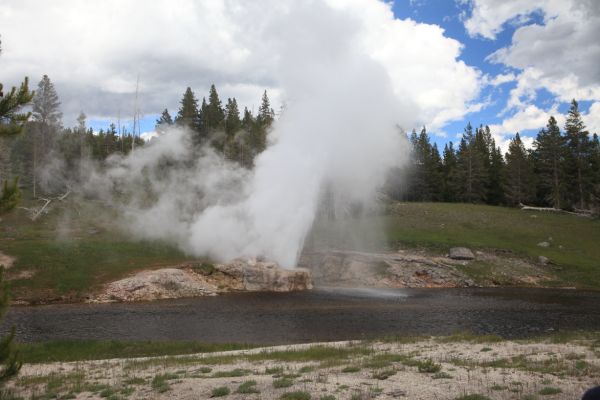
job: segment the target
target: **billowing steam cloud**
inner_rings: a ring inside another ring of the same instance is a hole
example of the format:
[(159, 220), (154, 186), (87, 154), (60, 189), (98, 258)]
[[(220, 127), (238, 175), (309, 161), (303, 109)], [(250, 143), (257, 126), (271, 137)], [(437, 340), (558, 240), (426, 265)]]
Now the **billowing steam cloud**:
[[(274, 125), (267, 150), (258, 157), (254, 171), (248, 171), (223, 160), (207, 148), (200, 158), (192, 159), (188, 135), (180, 130), (172, 130), (125, 159), (115, 159), (107, 171), (95, 174), (89, 185), (96, 187), (111, 185), (116, 189), (143, 186), (151, 196), (124, 195), (124, 220), (131, 231), (142, 237), (168, 239), (176, 242), (186, 251), (196, 256), (207, 255), (222, 261), (240, 256), (262, 256), (288, 267), (294, 266), (317, 212), (324, 186), (334, 191), (338, 208), (357, 203), (371, 204), (390, 167), (398, 165), (406, 158), (402, 135), (397, 126), (411, 126), (416, 112), (408, 100), (401, 100), (393, 93), (391, 81), (384, 68), (354, 45), (358, 40), (355, 20), (344, 12), (316, 2), (299, 2), (267, 18), (263, 30), (280, 32), (279, 36), (265, 38), (280, 57), (276, 60), (282, 92), (286, 100), (286, 109)], [(310, 13), (313, 24), (309, 26), (296, 24), (298, 13)]]

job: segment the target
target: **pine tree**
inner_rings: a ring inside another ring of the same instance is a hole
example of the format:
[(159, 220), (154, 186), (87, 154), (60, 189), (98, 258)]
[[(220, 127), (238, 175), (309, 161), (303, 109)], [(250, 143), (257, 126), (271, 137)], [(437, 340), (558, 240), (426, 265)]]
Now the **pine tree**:
[(23, 107), (30, 103), (34, 96), (34, 92), (30, 92), (28, 86), (28, 78), (26, 77), (18, 89), (14, 86), (6, 95), (3, 91), (3, 86), (0, 82), (0, 135), (14, 135), (20, 133), (25, 125), (28, 121), (31, 114), (30, 112), (20, 112)]
[(533, 170), (528, 153), (523, 144), (518, 133), (510, 142), (508, 151), (506, 155), (506, 197), (510, 204), (516, 205), (529, 202), (533, 196)]
[(534, 143), (533, 160), (538, 183), (538, 196), (543, 204), (548, 204), (555, 208), (559, 209), (564, 205), (565, 189), (566, 185), (564, 173), (565, 147), (565, 139), (561, 134), (560, 129), (555, 118), (551, 115), (545, 129), (540, 130)]
[(271, 125), (274, 120), (274, 112), (270, 105), (270, 101), (267, 94), (267, 91), (265, 90), (262, 97), (257, 119), (258, 124), (262, 126), (263, 128), (268, 129)]
[(448, 142), (445, 146), (443, 154), (442, 177), (443, 175), (443, 192), (442, 197), (444, 202), (454, 202), (458, 200), (459, 186), (457, 179), (457, 157), (452, 142)]
[[(496, 205), (504, 203), (505, 199), (504, 186), (504, 171), (505, 165), (501, 150), (499, 147), (493, 147), (490, 156), (490, 166), (488, 176), (488, 186), (487, 203)], [(495, 146), (495, 141), (493, 141), (493, 145)]]
[(459, 195), (461, 200), (468, 202), (478, 202), (485, 201), (486, 194), (485, 187), (486, 166), (484, 165), (485, 153), (484, 151), (485, 145), (481, 132), (473, 133), (472, 125), (468, 123), (462, 136), (457, 155), (457, 175), (459, 183)]
[(193, 131), (198, 131), (200, 126), (200, 117), (198, 109), (198, 103), (193, 92), (189, 86), (187, 88), (180, 103), (180, 107), (177, 115), (175, 119), (175, 123), (180, 126), (185, 127)]
[(225, 113), (218, 95), (216, 88), (213, 83), (210, 88), (208, 104), (204, 112), (203, 116), (206, 126), (206, 127), (209, 132), (225, 128), (224, 127)]
[(32, 104), (32, 117), (33, 121), (29, 125), (28, 133), (32, 136), (33, 158), (33, 164), (31, 172), (33, 191), (33, 196), (37, 198), (38, 182), (37, 177), (39, 170), (47, 160), (56, 140), (62, 124), (62, 113), (60, 110), (60, 102), (56, 91), (53, 84), (47, 75), (44, 74), (38, 85)]
[(571, 178), (569, 191), (572, 204), (583, 210), (589, 202), (590, 190), (591, 183), (590, 181), (589, 160), (591, 148), (589, 138), (580, 114), (578, 108), (578, 104), (573, 98), (568, 114), (565, 126), (565, 130), (567, 146), (568, 151), (566, 160), (567, 172)]
[(242, 121), (241, 121), (238, 107), (236, 99), (234, 97), (233, 99), (229, 98), (226, 105), (225, 110), (225, 131), (228, 137), (230, 138), (241, 129), (242, 125)]
[(61, 122), (62, 114), (60, 110), (60, 102), (56, 91), (53, 84), (47, 75), (43, 75), (33, 99), (33, 120), (38, 122), (47, 126), (60, 126)]
[(157, 133), (162, 134), (171, 126), (172, 126), (174, 122), (173, 121), (168, 109), (165, 108), (162, 113), (159, 119), (156, 120), (156, 122), (155, 129)]

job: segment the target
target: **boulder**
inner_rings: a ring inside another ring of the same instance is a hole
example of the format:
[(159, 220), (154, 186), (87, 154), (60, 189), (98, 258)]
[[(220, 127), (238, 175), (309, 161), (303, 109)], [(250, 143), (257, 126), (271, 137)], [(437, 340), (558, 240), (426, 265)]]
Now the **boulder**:
[(547, 248), (550, 246), (550, 243), (546, 241), (544, 241), (537, 244), (538, 247)]
[(475, 257), (473, 253), (470, 249), (463, 247), (455, 247), (450, 249), (449, 254), (449, 258), (456, 260), (473, 260)]

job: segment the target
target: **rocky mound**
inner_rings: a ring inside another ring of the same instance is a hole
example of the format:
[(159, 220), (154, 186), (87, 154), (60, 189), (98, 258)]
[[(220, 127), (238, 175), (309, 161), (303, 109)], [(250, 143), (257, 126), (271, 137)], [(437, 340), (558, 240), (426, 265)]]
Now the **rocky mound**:
[(99, 295), (92, 298), (91, 302), (138, 301), (148, 301), (152, 300), (204, 296), (213, 296), (221, 293), (249, 291), (269, 291), (282, 292), (312, 289), (311, 273), (305, 269), (285, 269), (273, 262), (265, 262), (252, 259), (237, 259), (228, 263), (222, 264), (190, 263), (171, 268), (141, 271), (132, 276), (107, 284)]

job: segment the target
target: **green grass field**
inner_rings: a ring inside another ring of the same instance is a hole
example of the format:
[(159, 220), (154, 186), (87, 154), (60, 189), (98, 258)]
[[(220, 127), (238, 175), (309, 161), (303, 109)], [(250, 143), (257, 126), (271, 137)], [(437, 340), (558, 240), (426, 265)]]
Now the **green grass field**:
[[(534, 259), (541, 255), (549, 258), (553, 264), (549, 266), (561, 285), (573, 285), (584, 288), (600, 289), (600, 220), (564, 214), (525, 211), (509, 208), (478, 205), (437, 203), (399, 203), (391, 206), (387, 215), (317, 227), (307, 241), (307, 245), (323, 244), (335, 236), (332, 246), (376, 250), (410, 247), (419, 248), (435, 253), (444, 253), (452, 246), (465, 246), (475, 249), (502, 251), (513, 256)], [(186, 261), (188, 257), (172, 245), (166, 243), (134, 240), (106, 225), (111, 215), (105, 210), (99, 213), (89, 209), (80, 216), (72, 212), (68, 216), (55, 211), (35, 222), (28, 220), (20, 210), (4, 217), (0, 225), (0, 251), (15, 257), (16, 261), (9, 274), (17, 278), (10, 281), (13, 297), (36, 302), (63, 296), (77, 300), (102, 284), (121, 278), (134, 271), (146, 268), (173, 265)], [(486, 266), (474, 263), (469, 272), (473, 275), (487, 274)], [(549, 248), (541, 248), (537, 244), (543, 241), (550, 242)], [(18, 278), (22, 272), (30, 272), (34, 276)]]
[(119, 279), (134, 271), (146, 268), (180, 263), (189, 259), (174, 246), (159, 242), (133, 240), (125, 234), (106, 225), (106, 212), (101, 212), (102, 217), (89, 217), (92, 213), (86, 212), (87, 217), (75, 217), (72, 213), (69, 218), (59, 213), (52, 213), (33, 222), (24, 216), (23, 212), (17, 211), (5, 217), (0, 224), (0, 251), (16, 258), (15, 264), (10, 270), (9, 275), (18, 276), (19, 272), (30, 271), (34, 276), (11, 280), (10, 285), (14, 298), (23, 298), (33, 302), (63, 296), (67, 296), (76, 299), (86, 295), (89, 291), (104, 283)]
[[(507, 251), (515, 255), (535, 259), (542, 254), (554, 264), (553, 272), (565, 282), (584, 287), (600, 289), (600, 220), (565, 214), (542, 212), (522, 211), (518, 209), (478, 205), (437, 203), (402, 203), (394, 206), (394, 212), (385, 218), (384, 225), (389, 243), (393, 245), (408, 245), (444, 251), (454, 246), (465, 246), (477, 249), (487, 249)], [(548, 248), (541, 248), (537, 244), (545, 241), (551, 244)]]

